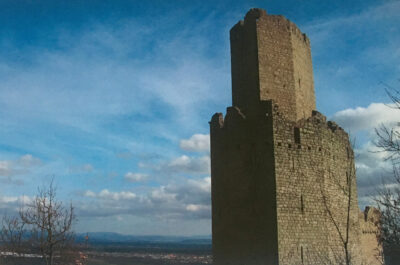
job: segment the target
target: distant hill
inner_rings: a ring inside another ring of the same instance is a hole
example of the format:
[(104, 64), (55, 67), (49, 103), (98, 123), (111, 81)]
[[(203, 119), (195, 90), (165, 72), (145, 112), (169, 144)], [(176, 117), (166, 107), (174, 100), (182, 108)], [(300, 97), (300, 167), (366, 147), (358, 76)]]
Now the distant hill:
[[(110, 232), (95, 232), (93, 233), (89, 233), (89, 241), (91, 244), (96, 243), (158, 243), (162, 243), (185, 244), (211, 244), (211, 235), (203, 236), (156, 236), (158, 235), (150, 236), (126, 235)], [(86, 233), (81, 233), (76, 235), (77, 242), (84, 242)]]

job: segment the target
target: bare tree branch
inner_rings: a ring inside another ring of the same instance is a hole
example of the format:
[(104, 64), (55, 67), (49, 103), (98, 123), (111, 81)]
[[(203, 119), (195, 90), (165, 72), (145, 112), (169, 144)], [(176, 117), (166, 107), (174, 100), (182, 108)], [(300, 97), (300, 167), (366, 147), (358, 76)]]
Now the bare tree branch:
[(5, 242), (8, 249), (14, 253), (26, 253), (27, 249), (22, 249), (22, 243), (30, 242), (30, 247), (29, 251), (38, 251), (47, 265), (51, 265), (55, 264), (55, 258), (60, 259), (60, 254), (68, 252), (66, 248), (74, 245), (74, 235), (72, 227), (76, 218), (72, 204), (65, 206), (57, 198), (56, 188), (52, 179), (48, 187), (39, 188), (37, 194), (32, 201), (20, 208), (18, 216), (12, 218), (4, 217), (2, 228), (0, 235), (0, 239)]
[[(387, 153), (386, 160), (390, 160), (392, 164), (392, 179), (391, 184), (387, 184), (383, 178), (382, 183), (377, 190), (377, 194), (374, 198), (375, 201), (381, 214), (379, 223), (380, 229), (380, 234), (378, 235), (380, 244), (386, 249), (396, 248), (400, 248), (400, 166), (400, 132), (398, 128), (394, 127), (391, 128), (386, 125), (382, 125), (374, 130), (378, 140), (374, 143), (381, 151)], [(400, 90), (394, 88), (384, 83), (386, 93), (393, 103), (389, 107), (400, 110)]]

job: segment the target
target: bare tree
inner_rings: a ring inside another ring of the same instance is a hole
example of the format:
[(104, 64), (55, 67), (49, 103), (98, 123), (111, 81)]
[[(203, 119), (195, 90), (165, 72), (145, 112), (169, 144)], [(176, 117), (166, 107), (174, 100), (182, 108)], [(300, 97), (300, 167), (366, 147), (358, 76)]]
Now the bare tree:
[(384, 182), (380, 189), (378, 190), (378, 194), (375, 199), (381, 212), (381, 230), (380, 239), (383, 244), (388, 245), (396, 245), (400, 246), (400, 175), (399, 168), (393, 165), (393, 173), (394, 185), (388, 185)]
[[(400, 158), (400, 133), (399, 129), (395, 127), (391, 128), (386, 125), (382, 124), (381, 126), (375, 129), (377, 139), (374, 144), (383, 151), (387, 153), (387, 159), (391, 159), (396, 161), (397, 163)], [(390, 86), (385, 84), (385, 90), (389, 98), (391, 99), (392, 103), (391, 105), (388, 105), (388, 107), (400, 110), (400, 91)], [(397, 125), (400, 125), (400, 120), (399, 122)]]
[(390, 128), (385, 125), (381, 125), (380, 127), (375, 129), (375, 132), (377, 137), (377, 141), (375, 141), (375, 145), (383, 151), (387, 152), (387, 156), (386, 159), (390, 159), (394, 162), (400, 158), (400, 131), (395, 128)]
[[(383, 124), (380, 127), (375, 129), (377, 138), (375, 144), (380, 150), (386, 154), (386, 160), (390, 161), (392, 165), (392, 173), (391, 184), (387, 184), (387, 180), (382, 180), (381, 188), (378, 189), (378, 195), (374, 198), (381, 213), (381, 217), (380, 224), (381, 228), (380, 241), (383, 245), (388, 247), (393, 245), (400, 246), (400, 131), (398, 126), (389, 127)], [(389, 107), (400, 110), (400, 91), (385, 84), (385, 90), (393, 104), (387, 106)]]
[(21, 255), (26, 249), (26, 244), (23, 242), (26, 235), (24, 228), (25, 226), (23, 222), (17, 217), (13, 217), (3, 216), (0, 229), (0, 233), (1, 251), (9, 253), (3, 253), (12, 256), (17, 255)]
[(23, 223), (29, 227), (34, 245), (39, 248), (41, 254), (47, 265), (53, 265), (54, 263), (55, 254), (60, 252), (63, 246), (74, 240), (74, 234), (72, 231), (72, 226), (75, 219), (74, 209), (71, 203), (68, 207), (64, 207), (62, 203), (56, 199), (56, 189), (54, 186), (53, 181), (51, 181), (49, 187), (38, 189), (38, 195), (34, 198), (32, 202), (25, 206), (20, 212), (20, 218)]
[(4, 216), (2, 224), (2, 228), (0, 232), (0, 238), (6, 250), (14, 256), (17, 255), (21, 256), (30, 252), (39, 254), (47, 265), (51, 265), (56, 264), (56, 261), (65, 264), (71, 264), (75, 262), (68, 257), (75, 256), (76, 245), (74, 243), (74, 235), (72, 227), (76, 218), (72, 204), (65, 206), (56, 197), (56, 189), (52, 180), (49, 185), (50, 186), (39, 188), (37, 194), (31, 202), (21, 207), (19, 214), (15, 217), (10, 217)]
[[(377, 128), (375, 130), (377, 138), (375, 145), (382, 151), (387, 153), (386, 159), (390, 159), (396, 163), (400, 158), (400, 132), (398, 128), (394, 127), (391, 128), (386, 125), (382, 124)], [(385, 90), (389, 98), (391, 99), (392, 103), (391, 105), (388, 105), (388, 108), (392, 108), (400, 110), (400, 91), (390, 86), (385, 84)], [(400, 120), (399, 122), (397, 125), (400, 125)]]

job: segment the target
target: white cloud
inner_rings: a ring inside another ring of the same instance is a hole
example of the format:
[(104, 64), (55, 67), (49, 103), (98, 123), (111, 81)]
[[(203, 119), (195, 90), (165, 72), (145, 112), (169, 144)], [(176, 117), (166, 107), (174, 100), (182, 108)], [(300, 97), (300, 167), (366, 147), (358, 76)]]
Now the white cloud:
[(194, 204), (209, 205), (211, 197), (211, 178), (209, 177), (198, 179), (190, 179), (186, 180), (184, 184), (171, 184), (161, 187), (160, 189), (164, 195), (186, 204)]
[(168, 161), (162, 161), (157, 164), (141, 162), (137, 163), (140, 168), (146, 168), (150, 169), (154, 171), (154, 175), (161, 175), (166, 176), (164, 175), (170, 176), (176, 174), (210, 174), (210, 159), (209, 155), (198, 157), (190, 157), (186, 155), (183, 155), (176, 158), (172, 159)]
[(94, 192), (89, 190), (84, 193), (84, 196), (88, 197), (101, 198), (99, 199), (110, 200), (118, 201), (123, 200), (132, 200), (137, 198), (137, 196), (135, 193), (128, 191), (112, 192), (107, 189), (104, 189), (98, 193), (96, 193)]
[(111, 192), (106, 189), (103, 189), (98, 195), (100, 198), (118, 200), (129, 200), (134, 199), (137, 197), (135, 193), (126, 191), (116, 192)]
[(82, 194), (90, 201), (83, 200), (78, 204), (77, 209), (82, 217), (89, 216), (119, 216), (123, 215), (144, 216), (151, 216), (152, 218), (171, 219), (209, 219), (211, 215), (211, 177), (206, 177), (197, 179), (187, 179), (180, 183), (171, 183), (167, 185), (151, 189), (148, 193), (142, 195), (138, 195), (128, 191), (112, 192), (106, 189), (97, 193), (89, 190)]
[(386, 124), (390, 126), (397, 125), (400, 121), (400, 109), (393, 108), (393, 104), (376, 103), (372, 103), (367, 107), (358, 107), (354, 109), (350, 108), (338, 112), (333, 115), (332, 120), (336, 121), (337, 123), (351, 133), (355, 133), (361, 130), (370, 130), (378, 127), (382, 124)]
[(132, 182), (140, 182), (145, 180), (149, 177), (148, 176), (147, 174), (137, 173), (136, 173), (129, 172), (125, 174), (124, 178), (129, 181)]
[(210, 210), (210, 206), (194, 204), (190, 204), (186, 206), (186, 210), (192, 212), (198, 212), (204, 210)]
[(358, 191), (359, 205), (363, 208), (368, 205), (375, 205), (373, 199), (384, 185), (391, 185), (396, 182), (393, 178), (393, 167), (391, 161), (384, 159), (388, 157), (386, 153), (377, 148), (370, 140), (358, 148), (355, 149), (356, 160), (357, 186)]
[(181, 156), (171, 161), (167, 164), (165, 165), (164, 169), (171, 173), (176, 173), (180, 172), (189, 173), (209, 173), (210, 171), (210, 158), (209, 156), (195, 157), (197, 158), (191, 157), (184, 155)]
[(382, 152), (377, 148), (369, 141), (368, 142), (361, 147), (362, 148), (355, 149), (356, 160), (357, 172), (359, 182), (359, 186), (362, 187), (370, 186), (368, 182), (372, 182), (376, 185), (376, 182), (381, 180), (381, 178), (387, 176), (391, 169), (391, 165), (390, 161), (385, 160), (386, 154)]
[(373, 143), (377, 141), (377, 137), (374, 130), (383, 124), (395, 130), (400, 130), (399, 121), (400, 123), (400, 109), (394, 108), (394, 104), (372, 103), (367, 107), (361, 107), (345, 109), (334, 114), (332, 118), (341, 126), (356, 137), (365, 132), (369, 139), (361, 142), (361, 146), (355, 149), (357, 173), (357, 183), (359, 200), (359, 204), (363, 207), (369, 203), (373, 203), (372, 199), (378, 192), (384, 182), (389, 185), (393, 183), (392, 172), (392, 162), (386, 159), (390, 156), (387, 152), (381, 150)]
[(173, 202), (177, 199), (176, 198), (177, 194), (169, 191), (165, 186), (162, 186), (158, 188), (153, 190), (149, 196), (151, 201), (157, 203), (164, 203), (162, 204)]
[(202, 152), (211, 150), (210, 149), (210, 135), (208, 134), (195, 134), (188, 139), (184, 139), (180, 141), (180, 148), (187, 151)]
[(15, 202), (18, 200), (18, 197), (2, 196), (4, 197), (0, 197), (0, 202), (4, 203), (8, 203)]
[(187, 183), (195, 187), (204, 192), (210, 193), (211, 189), (211, 177), (205, 177), (205, 178), (199, 180), (189, 179)]
[(18, 213), (19, 209), (25, 205), (32, 202), (33, 200), (34, 199), (30, 197), (25, 195), (17, 196), (1, 196), (0, 194), (0, 213), (14, 214)]

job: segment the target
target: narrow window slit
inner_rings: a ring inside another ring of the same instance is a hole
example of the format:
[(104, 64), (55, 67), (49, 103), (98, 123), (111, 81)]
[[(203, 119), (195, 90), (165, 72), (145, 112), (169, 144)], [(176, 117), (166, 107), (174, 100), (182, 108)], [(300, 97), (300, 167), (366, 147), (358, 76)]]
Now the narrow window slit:
[(300, 135), (300, 128), (296, 127), (294, 127), (294, 139), (296, 144), (301, 144)]

